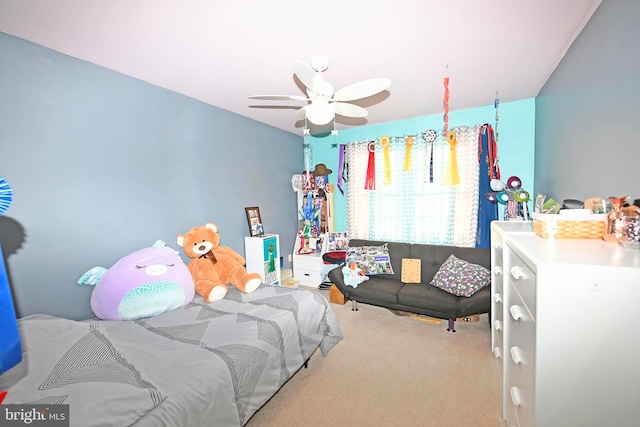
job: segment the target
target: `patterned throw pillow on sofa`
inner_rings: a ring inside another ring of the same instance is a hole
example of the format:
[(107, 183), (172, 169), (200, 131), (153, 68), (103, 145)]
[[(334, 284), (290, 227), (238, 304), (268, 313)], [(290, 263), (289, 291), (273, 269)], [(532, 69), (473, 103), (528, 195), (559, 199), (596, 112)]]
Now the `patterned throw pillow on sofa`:
[(455, 295), (469, 297), (484, 287), (489, 286), (491, 279), (491, 275), (489, 270), (482, 266), (465, 261), (456, 257), (452, 254), (441, 266), (430, 283), (435, 286), (445, 291)]
[(388, 274), (394, 274), (392, 267), (387, 243), (379, 246), (371, 246), (349, 247), (347, 248), (346, 257), (346, 265), (350, 265), (352, 263), (356, 263), (367, 275)]

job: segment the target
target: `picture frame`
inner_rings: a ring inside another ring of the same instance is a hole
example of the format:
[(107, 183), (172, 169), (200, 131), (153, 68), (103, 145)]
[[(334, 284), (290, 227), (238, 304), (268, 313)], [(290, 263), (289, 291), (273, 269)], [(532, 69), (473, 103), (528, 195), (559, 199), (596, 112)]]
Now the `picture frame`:
[(328, 251), (343, 251), (347, 249), (349, 240), (346, 232), (329, 232), (328, 235)]
[(245, 211), (250, 232), (251, 237), (264, 235), (264, 230), (261, 218), (259, 207), (245, 207)]

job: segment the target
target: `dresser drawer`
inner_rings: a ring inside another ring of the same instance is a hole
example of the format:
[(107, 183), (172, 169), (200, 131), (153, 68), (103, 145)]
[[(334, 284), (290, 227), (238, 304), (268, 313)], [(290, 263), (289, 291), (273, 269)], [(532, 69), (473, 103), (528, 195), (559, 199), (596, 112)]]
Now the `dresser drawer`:
[(294, 267), (294, 279), (300, 282), (301, 285), (308, 286), (318, 287), (322, 282), (322, 278), (320, 272), (315, 270), (310, 270), (302, 269)]
[(491, 297), (491, 316), (492, 338), (492, 350), (496, 358), (501, 358), (502, 356), (503, 335), (504, 325), (503, 314), (504, 298), (502, 290), (502, 282), (503, 278), (501, 266), (494, 266), (492, 270)]
[(535, 425), (531, 419), (531, 421), (522, 419), (522, 417), (527, 414), (522, 414), (521, 406), (515, 406), (512, 401), (512, 393), (518, 393), (520, 389), (511, 387), (507, 383), (505, 398), (507, 401), (507, 408), (505, 414), (506, 427), (534, 427)]
[(498, 359), (502, 360), (504, 356), (503, 343), (503, 333), (501, 330), (499, 331), (494, 330), (494, 346), (492, 350), (492, 352), (495, 358)]
[(314, 270), (319, 272), (322, 268), (323, 264), (322, 258), (314, 254), (310, 254), (308, 255), (294, 255), (293, 262), (293, 268), (296, 269), (296, 268), (304, 270)]
[(502, 337), (504, 329), (503, 306), (504, 308), (503, 294), (497, 290), (493, 288), (492, 301), (492, 313), (491, 311), (492, 319), (492, 329), (494, 336), (494, 345), (498, 344), (502, 345)]
[(496, 262), (500, 262), (501, 264), (503, 257), (503, 247), (504, 243), (501, 238), (497, 237), (498, 236), (494, 233), (492, 236), (491, 249), (492, 256)]
[[(507, 382), (507, 389), (505, 395), (507, 402), (508, 425), (515, 425), (523, 427), (531, 427), (535, 426), (535, 404), (533, 384), (528, 385), (526, 381), (523, 381), (519, 378), (508, 377)], [(513, 414), (516, 416), (512, 418), (508, 415)]]
[[(508, 405), (505, 415), (506, 427), (520, 427), (517, 416), (516, 412), (515, 407)], [(506, 396), (506, 399), (510, 399), (509, 396)]]
[(504, 352), (506, 385), (505, 396), (506, 406), (508, 407), (507, 414), (511, 412), (515, 413), (519, 426), (532, 426), (534, 420), (535, 394), (535, 355), (536, 323), (523, 300), (517, 292), (515, 284), (510, 284), (506, 292), (504, 319), (506, 333), (503, 352)]
[(515, 292), (515, 285), (509, 284), (510, 288), (505, 292), (506, 298), (504, 304), (505, 309), (504, 314), (503, 325), (504, 329), (508, 334), (505, 345), (511, 346), (516, 345), (523, 348), (527, 353), (531, 354), (531, 360), (535, 354), (536, 323), (534, 318), (528, 307), (518, 293)]
[(504, 273), (522, 299), (524, 304), (530, 312), (532, 317), (535, 319), (536, 313), (536, 274), (519, 258), (516, 255), (509, 251), (509, 260), (505, 265), (505, 269)]

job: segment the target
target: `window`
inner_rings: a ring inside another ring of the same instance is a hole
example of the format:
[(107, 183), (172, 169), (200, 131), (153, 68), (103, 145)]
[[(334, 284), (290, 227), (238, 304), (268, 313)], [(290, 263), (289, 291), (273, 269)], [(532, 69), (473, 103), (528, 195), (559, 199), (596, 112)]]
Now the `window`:
[[(389, 138), (388, 157), (378, 140), (375, 145), (375, 190), (365, 190), (369, 153), (367, 147), (369, 141), (348, 143), (345, 148), (345, 158), (349, 166), (347, 186), (346, 227), (349, 238), (469, 247), (475, 246), (477, 227), (479, 176), (478, 149), (479, 125), (455, 127), (457, 138), (456, 153), (460, 184), (453, 186), (443, 185), (450, 150), (441, 130), (433, 144), (433, 183), (430, 182), (430, 159), (427, 152), (427, 143), (422, 134), (413, 136), (413, 145), (408, 149), (405, 136)], [(407, 171), (404, 166), (408, 151), (411, 158)], [(385, 170), (385, 163), (388, 164), (388, 175)], [(391, 182), (385, 183), (385, 174)]]

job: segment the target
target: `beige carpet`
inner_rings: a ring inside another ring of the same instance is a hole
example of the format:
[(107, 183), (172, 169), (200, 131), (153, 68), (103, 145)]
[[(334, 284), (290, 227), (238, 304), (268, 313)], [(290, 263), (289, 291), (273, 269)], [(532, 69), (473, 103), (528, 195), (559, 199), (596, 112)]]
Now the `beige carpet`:
[[(504, 427), (496, 366), (491, 350), (491, 338), (486, 314), (480, 316), (480, 322), (456, 322), (456, 333), (446, 332), (446, 322), (435, 324), (395, 314), (391, 310), (359, 303), (359, 311), (353, 312), (349, 301), (346, 305), (331, 304), (345, 337), (325, 357), (317, 350), (311, 358), (308, 369), (302, 368), (247, 423), (249, 427), (272, 426), (378, 426)], [(329, 291), (319, 291), (328, 299)]]

